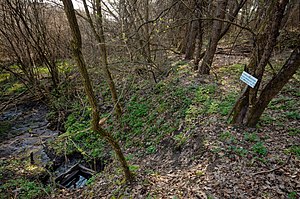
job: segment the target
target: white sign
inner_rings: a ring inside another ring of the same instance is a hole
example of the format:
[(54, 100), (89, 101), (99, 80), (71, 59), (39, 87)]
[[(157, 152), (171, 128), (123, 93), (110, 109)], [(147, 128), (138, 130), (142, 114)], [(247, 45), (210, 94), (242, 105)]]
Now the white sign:
[(254, 88), (258, 80), (258, 79), (254, 77), (248, 73), (244, 71), (243, 72), (240, 78), (241, 82), (242, 81), (251, 87)]

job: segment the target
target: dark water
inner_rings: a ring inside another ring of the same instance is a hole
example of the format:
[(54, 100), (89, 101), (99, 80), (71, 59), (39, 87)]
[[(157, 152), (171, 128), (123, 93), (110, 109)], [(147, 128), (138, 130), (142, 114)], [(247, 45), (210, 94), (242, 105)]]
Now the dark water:
[(7, 122), (11, 127), (6, 129), (2, 132), (0, 142), (0, 157), (3, 158), (27, 156), (31, 153), (33, 153), (35, 157), (40, 157), (40, 160), (36, 161), (45, 163), (49, 161), (47, 156), (43, 150), (43, 147), (46, 142), (53, 139), (58, 135), (59, 131), (53, 131), (46, 128), (49, 123), (46, 119), (46, 117), (48, 110), (46, 105), (40, 102), (28, 102), (21, 105), (18, 105), (7, 110), (0, 114), (0, 122)]
[[(54, 161), (53, 157), (49, 157), (45, 148), (47, 142), (56, 138), (60, 132), (56, 131), (53, 131), (47, 128), (49, 123), (46, 118), (48, 111), (48, 109), (46, 105), (40, 102), (28, 102), (11, 108), (10, 108), (0, 114), (0, 122), (10, 124), (10, 128), (6, 128), (0, 132), (2, 132), (0, 139), (0, 159), (6, 159), (14, 157), (25, 158), (30, 158), (30, 154), (32, 154), (36, 164), (41, 164), (42, 167)], [(56, 176), (61, 176), (56, 180), (62, 187), (69, 188), (80, 188), (84, 186), (89, 178), (94, 174), (94, 171), (86, 169), (82, 169), (79, 165), (82, 157), (73, 156), (67, 164), (64, 160), (59, 163), (61, 165), (52, 172)]]

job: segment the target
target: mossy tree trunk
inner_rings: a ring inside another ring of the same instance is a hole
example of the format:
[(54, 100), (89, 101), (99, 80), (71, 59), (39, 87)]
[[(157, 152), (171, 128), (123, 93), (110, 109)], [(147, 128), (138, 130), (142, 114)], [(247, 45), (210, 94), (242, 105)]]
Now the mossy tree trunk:
[(74, 58), (75, 58), (80, 72), (84, 87), (86, 93), (92, 110), (92, 129), (95, 133), (99, 133), (113, 148), (120, 162), (124, 172), (127, 181), (132, 181), (132, 175), (130, 171), (127, 163), (119, 145), (117, 141), (106, 131), (99, 125), (100, 113), (90, 79), (87, 70), (84, 58), (82, 52), (82, 44), (81, 35), (74, 9), (72, 2), (72, 0), (63, 0), (64, 7), (72, 34), (73, 37), (72, 46)]

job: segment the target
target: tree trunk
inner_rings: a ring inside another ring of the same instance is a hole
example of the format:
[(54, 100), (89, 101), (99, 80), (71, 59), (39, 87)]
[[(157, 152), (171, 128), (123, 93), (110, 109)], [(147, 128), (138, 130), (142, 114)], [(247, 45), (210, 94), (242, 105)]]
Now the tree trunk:
[(185, 54), (187, 46), (187, 44), (190, 32), (191, 24), (191, 23), (185, 25), (185, 29), (184, 38), (183, 36), (182, 40), (179, 45), (177, 51), (178, 51), (182, 54)]
[(292, 77), (300, 67), (300, 44), (292, 53), (288, 60), (284, 64), (281, 69), (276, 76), (272, 78), (262, 91), (257, 101), (250, 112), (251, 113), (248, 117), (246, 123), (247, 127), (248, 126), (254, 127), (258, 122), (260, 117), (270, 102), (280, 91), (283, 87)]
[[(260, 108), (262, 112), (266, 108), (264, 107), (257, 106), (258, 100), (257, 96), (261, 81), (267, 64), (270, 58), (274, 48), (277, 42), (277, 38), (279, 35), (279, 31), (282, 24), (282, 20), (287, 3), (288, 5), (288, 0), (284, 0), (281, 2), (277, 2), (274, 8), (273, 6), (274, 11), (267, 10), (266, 12), (275, 14), (270, 14), (269, 18), (270, 22), (267, 21), (259, 26), (260, 27), (260, 31), (256, 39), (256, 45), (252, 52), (252, 56), (251, 57), (247, 68), (252, 75), (258, 79), (257, 85), (253, 88), (246, 87), (248, 88), (243, 92), (241, 96), (236, 103), (233, 109), (233, 116), (232, 123), (238, 124), (242, 124), (252, 126), (257, 123), (258, 119), (261, 114), (259, 110)], [(261, 105), (264, 105), (264, 103), (260, 102)], [(260, 96), (259, 99), (264, 100)]]
[(198, 32), (198, 25), (199, 27), (198, 21), (192, 21), (191, 24), (191, 28), (188, 36), (185, 52), (185, 59), (187, 60), (191, 60), (193, 57), (195, 49), (196, 40)]
[(205, 54), (206, 53), (201, 53), (202, 49), (203, 41), (203, 32), (201, 23), (200, 22), (199, 29), (200, 29), (198, 34), (197, 36), (196, 45), (196, 49), (194, 63), (194, 69), (196, 72), (199, 68), (199, 63), (201, 59), (202, 59)]
[[(217, 48), (217, 46), (222, 28), (223, 22), (219, 20), (214, 20), (213, 25), (211, 36), (210, 40), (209, 41), (208, 49), (207, 49), (201, 65), (199, 71), (200, 74), (208, 74), (210, 73), (210, 69), (213, 61), (213, 58)], [(215, 16), (218, 19), (224, 19), (225, 17), (225, 13), (227, 5), (227, 0), (218, 0), (216, 13)]]
[(118, 100), (118, 97), (115, 85), (111, 74), (108, 66), (107, 51), (103, 27), (103, 22), (101, 6), (101, 0), (96, 0), (95, 5), (97, 20), (96, 19), (98, 30), (99, 31), (97, 31), (95, 26), (90, 15), (86, 1), (87, 0), (83, 0), (83, 3), (87, 17), (87, 19), (90, 25), (94, 35), (96, 39), (99, 44), (100, 50), (100, 60), (103, 67), (104, 72), (106, 79), (106, 81), (109, 86), (112, 97), (112, 99), (114, 106), (115, 112), (117, 117), (120, 118), (122, 114), (122, 110), (120, 104)]
[(203, 24), (201, 18), (203, 14), (202, 15), (204, 5), (205, 4), (201, 1), (199, 5), (198, 4), (199, 8), (197, 13), (198, 21), (198, 32), (196, 42), (196, 49), (194, 63), (194, 70), (197, 71), (198, 71), (199, 67), (199, 63), (201, 59), (202, 59), (205, 54), (206, 53), (201, 54), (203, 43)]
[[(237, 16), (239, 12), (246, 2), (248, 0), (240, 0), (240, 2), (236, 5), (234, 9), (230, 11), (228, 15), (228, 19), (227, 20), (231, 22), (235, 21), (234, 20)], [(219, 40), (223, 38), (223, 37), (228, 31), (232, 24), (231, 23), (227, 23), (222, 29), (222, 30), (219, 36)], [(231, 3), (233, 3), (232, 1)]]
[(117, 90), (116, 92), (115, 84), (113, 80), (112, 76), (109, 70), (107, 58), (107, 52), (105, 40), (103, 25), (102, 11), (101, 8), (101, 0), (96, 0), (97, 23), (99, 26), (99, 42), (101, 57), (101, 61), (104, 67), (104, 70), (109, 87), (112, 95), (112, 99), (115, 107), (115, 111), (118, 118), (120, 118), (122, 114), (122, 110), (120, 105), (118, 101)]
[(73, 52), (75, 58), (80, 72), (84, 87), (86, 93), (90, 104), (92, 109), (92, 129), (95, 133), (99, 133), (113, 148), (120, 162), (124, 172), (127, 181), (132, 181), (132, 175), (130, 171), (127, 163), (119, 145), (115, 139), (106, 131), (100, 127), (99, 122), (100, 117), (99, 116), (100, 111), (99, 110), (94, 92), (92, 86), (86, 67), (86, 66), (82, 52), (82, 45), (81, 36), (73, 5), (71, 0), (63, 0), (64, 7), (72, 34), (73, 38), (72, 44)]

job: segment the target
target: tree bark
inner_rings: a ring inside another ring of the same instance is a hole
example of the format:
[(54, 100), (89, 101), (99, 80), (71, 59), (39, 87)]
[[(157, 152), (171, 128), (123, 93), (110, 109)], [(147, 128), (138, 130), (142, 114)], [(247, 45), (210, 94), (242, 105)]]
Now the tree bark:
[[(259, 32), (256, 39), (255, 46), (253, 49), (251, 58), (247, 67), (248, 72), (258, 79), (257, 85), (253, 88), (247, 87), (246, 91), (242, 93), (241, 97), (237, 101), (233, 109), (233, 116), (232, 123), (245, 125), (250, 126), (254, 126), (257, 122), (259, 118), (269, 102), (275, 95), (269, 95), (273, 97), (270, 99), (266, 98), (262, 92), (260, 97), (257, 97), (259, 88), (261, 83), (265, 68), (270, 58), (274, 48), (277, 43), (277, 39), (280, 33), (280, 29), (282, 25), (282, 21), (286, 7), (289, 1), (287, 0), (282, 0), (284, 1), (279, 1), (272, 7), (273, 11), (266, 9), (267, 14), (271, 16), (265, 17), (269, 19), (258, 26), (259, 27)], [(275, 92), (277, 94), (280, 90), (275, 90), (271, 92)], [(289, 67), (285, 66), (282, 70)], [(274, 83), (270, 82), (268, 83), (272, 85)], [(288, 79), (283, 82), (287, 83)], [(265, 99), (265, 102), (261, 102)], [(269, 4), (269, 8), (271, 7)]]
[(73, 37), (72, 46), (74, 57), (75, 58), (80, 72), (84, 87), (86, 93), (92, 110), (92, 129), (95, 133), (99, 133), (113, 148), (120, 162), (124, 172), (127, 181), (132, 181), (132, 175), (130, 171), (127, 163), (119, 145), (115, 139), (106, 131), (100, 127), (99, 122), (100, 119), (99, 114), (100, 113), (92, 86), (86, 67), (85, 61), (82, 52), (82, 44), (81, 35), (74, 9), (72, 2), (72, 0), (63, 0), (64, 7), (72, 34)]
[(98, 31), (97, 31), (95, 26), (90, 15), (86, 1), (87, 0), (83, 0), (83, 2), (88, 21), (90, 25), (94, 35), (96, 39), (99, 44), (100, 52), (100, 60), (102, 64), (107, 83), (109, 86), (112, 97), (113, 105), (114, 103), (115, 112), (117, 117), (120, 118), (122, 114), (122, 110), (119, 102), (117, 93), (114, 81), (110, 72), (108, 65), (107, 51), (103, 27), (103, 22), (101, 6), (101, 0), (96, 0), (96, 4), (95, 6), (97, 19), (96, 21), (98, 26)]
[(199, 26), (198, 21), (192, 21), (191, 23), (191, 27), (189, 32), (186, 46), (185, 53), (185, 59), (187, 60), (191, 60), (193, 57), (195, 51), (196, 37), (197, 39), (198, 30)]
[[(218, 20), (216, 20), (213, 22), (213, 26), (210, 40), (209, 42), (208, 49), (207, 49), (204, 57), (200, 67), (199, 69), (199, 73), (202, 74), (208, 74), (210, 73), (210, 69), (212, 64), (214, 55), (216, 51), (217, 46), (222, 28), (223, 22)], [(228, 0), (218, 0), (216, 13), (215, 16), (216, 18), (220, 19), (224, 19), (225, 17), (225, 13), (227, 5)]]
[[(247, 0), (240, 0), (240, 1), (236, 6), (228, 15), (228, 21), (233, 22), (234, 20), (237, 16), (242, 7), (244, 6)], [(232, 24), (231, 23), (227, 23), (222, 29), (222, 30), (219, 36), (219, 40), (223, 38), (223, 37), (228, 31)]]
[(247, 119), (246, 124), (248, 126), (254, 127), (258, 122), (260, 117), (265, 109), (266, 109), (271, 100), (278, 94), (283, 87), (292, 77), (300, 67), (300, 44), (292, 53), (288, 60), (284, 64), (281, 69), (276, 76), (272, 78), (262, 91), (257, 101), (253, 107), (253, 110)]
[(196, 21), (198, 21), (198, 32), (196, 40), (196, 49), (194, 63), (194, 70), (197, 71), (199, 70), (199, 63), (201, 59), (202, 59), (205, 54), (206, 53), (202, 53), (201, 55), (203, 43), (203, 34), (204, 32), (203, 27), (203, 23), (201, 19), (203, 15), (203, 11), (204, 3), (201, 1), (199, 5), (198, 5), (199, 7), (197, 11), (197, 17), (200, 18)]

